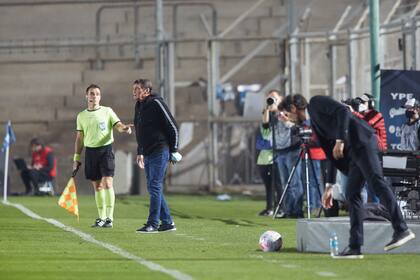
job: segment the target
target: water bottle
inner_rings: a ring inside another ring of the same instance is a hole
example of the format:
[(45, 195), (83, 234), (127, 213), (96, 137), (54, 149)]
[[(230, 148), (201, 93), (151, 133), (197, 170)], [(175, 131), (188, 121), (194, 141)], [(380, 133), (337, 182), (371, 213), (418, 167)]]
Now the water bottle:
[(338, 255), (338, 238), (336, 232), (332, 232), (330, 238), (329, 242), (330, 246), (330, 253), (331, 257)]

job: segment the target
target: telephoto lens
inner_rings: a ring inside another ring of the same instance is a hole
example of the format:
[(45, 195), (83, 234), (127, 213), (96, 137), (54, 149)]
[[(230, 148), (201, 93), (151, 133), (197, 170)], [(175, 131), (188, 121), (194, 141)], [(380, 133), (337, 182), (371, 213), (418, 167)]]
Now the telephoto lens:
[(352, 107), (353, 109), (353, 110), (358, 112), (360, 104), (362, 103), (360, 99), (361, 98), (357, 98), (351, 99), (353, 98), (349, 98), (345, 100), (342, 100), (342, 104), (343, 103)]
[(271, 105), (274, 104), (275, 100), (273, 97), (268, 97), (266, 101), (267, 103), (267, 105)]

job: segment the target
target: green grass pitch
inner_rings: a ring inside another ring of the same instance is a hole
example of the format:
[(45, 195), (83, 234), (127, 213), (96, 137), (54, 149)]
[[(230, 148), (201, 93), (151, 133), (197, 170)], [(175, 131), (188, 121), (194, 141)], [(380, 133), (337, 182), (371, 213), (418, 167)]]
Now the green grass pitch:
[[(134, 232), (145, 222), (148, 212), (148, 198), (133, 196), (118, 197), (116, 203), (114, 229), (90, 228), (97, 214), (93, 196), (79, 196), (80, 222), (57, 205), (58, 197), (11, 197), (9, 202), (21, 204), (43, 217), (54, 219), (85, 233), (89, 234), (99, 241), (114, 245), (130, 253), (168, 269), (176, 270), (195, 279), (382, 279), (420, 279), (420, 255), (411, 254), (401, 255), (366, 255), (364, 260), (333, 260), (326, 254), (297, 253), (295, 236), (296, 220), (273, 220), (269, 218), (256, 216), (265, 203), (244, 198), (235, 198), (231, 201), (216, 201), (214, 197), (192, 196), (167, 196), (177, 228), (176, 232), (143, 235)], [(132, 260), (124, 258), (101, 247), (83, 240), (79, 236), (56, 227), (42, 220), (32, 219), (13, 207), (0, 204), (0, 280), (13, 279), (110, 279), (114, 280), (137, 279), (174, 279), (170, 275), (150, 269)], [(270, 229), (280, 232), (283, 237), (283, 248), (280, 252), (264, 253), (258, 249), (258, 240), (261, 233)], [(418, 238), (414, 242), (420, 242)]]

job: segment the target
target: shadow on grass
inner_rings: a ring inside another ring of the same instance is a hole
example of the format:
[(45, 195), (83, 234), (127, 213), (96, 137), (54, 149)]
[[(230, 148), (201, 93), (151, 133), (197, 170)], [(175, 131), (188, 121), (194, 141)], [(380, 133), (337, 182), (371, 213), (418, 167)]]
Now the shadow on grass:
[[(216, 221), (224, 223), (228, 225), (239, 226), (249, 227), (264, 226), (268, 226), (268, 224), (264, 223), (258, 223), (250, 220), (242, 219), (234, 219), (214, 217), (205, 217), (197, 215), (192, 215), (179, 211), (175, 209), (171, 208), (170, 211), (172, 216), (175, 217), (183, 219), (187, 219), (204, 220)], [(119, 197), (119, 203), (127, 205), (134, 204), (133, 202), (128, 200), (126, 196), (123, 196)], [(147, 209), (149, 209), (149, 204), (144, 204), (143, 201), (140, 205)]]
[(228, 225), (252, 227), (255, 226), (268, 226), (267, 224), (263, 223), (257, 223), (253, 221), (242, 219), (231, 219), (227, 218), (209, 217), (204, 217), (196, 215), (189, 215), (185, 213), (178, 211), (174, 209), (171, 209), (171, 212), (172, 216), (184, 219), (198, 219), (205, 220), (216, 221), (224, 223)]
[[(283, 253), (281, 252), (288, 253), (294, 253), (299, 254), (303, 252), (298, 252), (296, 248), (283, 248), (278, 252), (268, 252), (268, 254)], [(256, 249), (255, 252), (260, 253), (262, 253), (266, 254), (266, 252), (264, 252), (260, 249)]]

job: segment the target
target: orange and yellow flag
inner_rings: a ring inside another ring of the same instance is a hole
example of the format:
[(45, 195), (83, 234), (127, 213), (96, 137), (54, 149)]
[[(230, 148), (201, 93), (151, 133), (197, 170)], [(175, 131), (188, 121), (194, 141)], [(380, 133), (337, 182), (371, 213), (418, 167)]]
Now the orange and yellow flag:
[(67, 185), (59, 199), (58, 204), (60, 206), (64, 208), (70, 212), (71, 213), (77, 216), (78, 220), (79, 219), (79, 215), (78, 202), (76, 192), (76, 187), (75, 182), (73, 177), (71, 177), (67, 184)]

